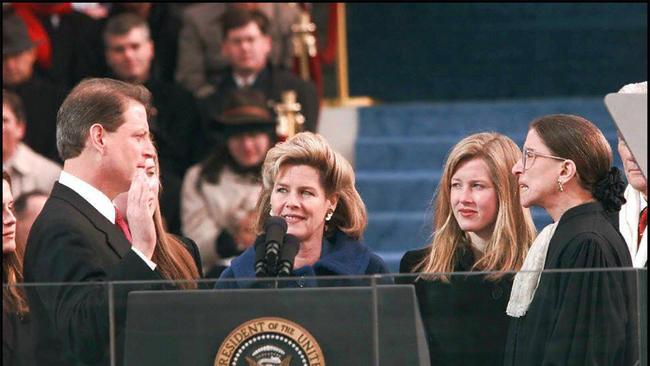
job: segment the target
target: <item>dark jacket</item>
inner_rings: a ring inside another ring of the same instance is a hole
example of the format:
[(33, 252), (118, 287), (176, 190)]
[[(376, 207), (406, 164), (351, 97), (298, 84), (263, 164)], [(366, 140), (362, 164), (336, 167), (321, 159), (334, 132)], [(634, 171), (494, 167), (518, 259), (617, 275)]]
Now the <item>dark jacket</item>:
[(177, 84), (155, 80), (149, 80), (144, 85), (152, 92), (152, 105), (155, 111), (149, 120), (150, 129), (157, 147), (160, 162), (162, 191), (160, 200), (161, 212), (166, 222), (168, 230), (173, 233), (180, 233), (180, 195), (183, 178), (188, 168), (199, 160), (211, 149), (204, 140), (204, 134), (201, 130), (201, 123), (196, 103), (191, 93), (184, 90)]
[(543, 273), (531, 303), (525, 315), (511, 320), (507, 344), (505, 365), (633, 365), (638, 359), (639, 340), (636, 330), (639, 325), (637, 317), (635, 273), (632, 269), (623, 271), (611, 268), (633, 267), (625, 241), (611, 223), (611, 217), (598, 202), (591, 202), (569, 209), (561, 216), (549, 246), (543, 270), (592, 269), (588, 271), (556, 272)]
[[(317, 132), (319, 112), (319, 102), (315, 85), (302, 79), (287, 71), (269, 64), (260, 73), (250, 88), (262, 92), (270, 102), (282, 102), (282, 92), (289, 90), (295, 90), (297, 95), (297, 102), (301, 104), (301, 112), (305, 118), (304, 131)], [(234, 79), (232, 69), (228, 68), (218, 74), (209, 82), (217, 89), (214, 93), (200, 101), (201, 108), (206, 129), (218, 134), (213, 121), (215, 117), (221, 116), (226, 98), (228, 94), (238, 89)], [(271, 108), (272, 115), (276, 115), (275, 111)]]
[(7, 89), (17, 94), (21, 99), (25, 113), (26, 121), (26, 130), (22, 141), (38, 153), (56, 162), (61, 162), (56, 145), (56, 118), (58, 110), (66, 95), (64, 89), (44, 79), (34, 76), (21, 84), (13, 86), (3, 86)]
[[(437, 280), (416, 279), (416, 275), (399, 278), (396, 282), (414, 284), (421, 314), (427, 336), (431, 365), (502, 365), (508, 326), (508, 318), (505, 312), (512, 284), (512, 275), (496, 281), (487, 280), (484, 275), (473, 275), (466, 273), (451, 275), (448, 284)], [(430, 247), (406, 252), (400, 263), (400, 273), (412, 273), (415, 267), (429, 254)], [(461, 248), (457, 253), (454, 265), (454, 272), (471, 272), (475, 261), (472, 251), (467, 248)]]
[(83, 13), (76, 11), (59, 15), (58, 27), (54, 26), (49, 16), (38, 16), (48, 35), (52, 46), (52, 66), (48, 69), (37, 68), (35, 71), (40, 75), (69, 90), (83, 79), (89, 77), (96, 77), (102, 74), (104, 69), (104, 60), (103, 45), (101, 37), (101, 22), (90, 17)]
[(65, 283), (78, 282), (84, 285), (27, 286), (27, 294), (34, 325), (38, 365), (109, 365), (109, 294), (112, 294), (113, 314), (116, 328), (116, 349), (120, 365), (127, 296), (129, 291), (153, 289), (158, 287), (140, 284), (115, 284), (109, 287), (107, 281), (154, 281), (163, 279), (158, 271), (152, 271), (142, 259), (131, 249), (131, 245), (120, 230), (73, 190), (57, 182), (42, 211), (35, 221), (28, 238), (24, 262), (25, 283)]
[[(308, 279), (304, 277), (329, 276), (355, 276), (388, 273), (388, 269), (383, 260), (358, 241), (353, 239), (341, 232), (336, 231), (330, 239), (324, 238), (321, 258), (311, 266), (305, 266), (293, 271), (293, 277), (298, 279), (288, 282), (283, 282), (278, 286), (289, 287), (343, 286), (364, 285), (370, 285), (370, 281), (366, 279), (339, 279), (329, 279), (317, 282), (312, 279)], [(215, 288), (248, 288), (256, 285), (250, 279), (255, 278), (254, 262), (255, 256), (255, 249), (252, 245), (241, 255), (233, 260), (230, 267), (223, 272), (220, 279), (243, 279), (236, 281), (220, 281), (216, 283)], [(381, 282), (387, 282), (383, 278)]]
[(33, 366), (37, 365), (35, 358), (35, 351), (32, 340), (33, 334), (29, 313), (21, 317), (15, 313), (7, 313), (3, 311), (2, 323), (3, 335), (3, 341), (2, 354), (3, 366)]

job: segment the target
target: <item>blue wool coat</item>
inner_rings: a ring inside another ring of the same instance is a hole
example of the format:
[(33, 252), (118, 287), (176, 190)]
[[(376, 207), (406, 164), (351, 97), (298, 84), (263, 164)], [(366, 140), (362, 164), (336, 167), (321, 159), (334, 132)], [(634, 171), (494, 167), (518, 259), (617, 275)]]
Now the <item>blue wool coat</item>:
[[(370, 279), (329, 279), (317, 280), (307, 277), (326, 276), (355, 276), (388, 273), (388, 269), (383, 260), (358, 241), (353, 239), (342, 232), (336, 231), (329, 239), (323, 238), (323, 246), (320, 259), (311, 266), (305, 266), (293, 271), (293, 277), (289, 280), (280, 282), (277, 287), (306, 287), (329, 286), (362, 286), (371, 284)], [(247, 288), (256, 287), (256, 283), (250, 279), (255, 278), (254, 264), (255, 254), (255, 248), (251, 246), (243, 253), (232, 261), (231, 266), (222, 273), (220, 279), (239, 279), (235, 281), (220, 281), (216, 283), (215, 288)], [(381, 279), (380, 283), (392, 282), (391, 280)]]

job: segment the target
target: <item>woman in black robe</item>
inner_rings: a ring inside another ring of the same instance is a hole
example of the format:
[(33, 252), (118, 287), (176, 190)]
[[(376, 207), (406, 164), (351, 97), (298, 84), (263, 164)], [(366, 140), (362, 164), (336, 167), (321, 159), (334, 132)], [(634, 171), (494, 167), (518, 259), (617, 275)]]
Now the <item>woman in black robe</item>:
[(618, 168), (612, 168), (612, 155), (611, 148), (600, 130), (585, 118), (569, 115), (548, 115), (532, 121), (524, 146), (523, 158), (513, 168), (513, 173), (518, 177), (521, 204), (526, 208), (535, 205), (546, 209), (554, 222), (542, 230), (531, 247), (520, 272), (516, 275), (506, 313), (512, 317), (506, 348), (505, 365), (634, 365), (638, 360), (638, 345), (634, 272), (619, 267), (632, 267), (631, 259), (624, 240), (611, 221), (624, 201), (622, 193), (625, 187)]

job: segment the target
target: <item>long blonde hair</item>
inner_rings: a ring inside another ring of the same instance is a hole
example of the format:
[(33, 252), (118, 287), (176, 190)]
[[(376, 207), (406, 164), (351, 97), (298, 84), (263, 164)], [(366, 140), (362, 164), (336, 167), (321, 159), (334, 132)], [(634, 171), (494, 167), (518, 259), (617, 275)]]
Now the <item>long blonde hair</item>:
[[(522, 207), (519, 200), (519, 189), (516, 177), (511, 173), (511, 169), (520, 157), (521, 153), (516, 144), (506, 136), (494, 132), (472, 134), (459, 142), (453, 147), (447, 159), (442, 177), (436, 192), (435, 205), (434, 232), (428, 256), (414, 268), (414, 271), (433, 273), (431, 278), (448, 281), (448, 276), (440, 273), (449, 273), (454, 271), (454, 259), (460, 249), (469, 244), (468, 234), (461, 230), (453, 214), (450, 197), (451, 178), (462, 162), (476, 158), (482, 159), (488, 167), (497, 194), (498, 210), (493, 232), (486, 248), (484, 256), (474, 264), (473, 268), (488, 271), (510, 271), (517, 270), (521, 267), (527, 251), (535, 236), (535, 230), (530, 211)], [(486, 277), (491, 280), (499, 280), (504, 273), (492, 273)]]
[[(8, 313), (17, 313), (23, 315), (29, 312), (28, 303), (24, 289), (21, 285), (23, 281), (23, 264), (24, 248), (16, 241), (16, 247), (14, 251), (7, 253), (3, 253), (2, 267), (3, 269), (3, 312)], [(7, 181), (11, 190), (11, 180), (9, 174), (3, 170), (3, 180)]]
[(332, 149), (324, 138), (320, 135), (309, 132), (303, 132), (295, 135), (283, 143), (277, 145), (268, 151), (262, 168), (263, 188), (257, 203), (256, 214), (256, 228), (259, 234), (263, 231), (264, 222), (268, 216), (271, 208), (270, 199), (274, 184), (281, 167), (287, 165), (306, 165), (314, 168), (319, 172), (321, 185), (328, 197), (337, 194), (338, 202), (332, 217), (327, 226), (327, 233), (331, 233), (336, 228), (356, 240), (360, 239), (367, 224), (367, 215), (365, 206), (355, 187), (355, 178), (353, 169), (347, 160)]

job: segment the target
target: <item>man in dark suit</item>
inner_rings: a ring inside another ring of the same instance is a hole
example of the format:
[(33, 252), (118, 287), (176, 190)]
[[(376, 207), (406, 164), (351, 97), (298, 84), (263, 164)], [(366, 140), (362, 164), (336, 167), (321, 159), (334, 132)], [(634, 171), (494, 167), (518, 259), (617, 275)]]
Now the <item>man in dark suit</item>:
[(226, 11), (221, 17), (222, 33), (224, 37), (222, 48), (222, 54), (228, 62), (229, 66), (209, 81), (215, 88), (215, 92), (207, 97), (201, 100), (202, 111), (206, 114), (203, 120), (211, 127), (210, 121), (222, 115), (224, 104), (228, 94), (237, 89), (250, 88), (262, 92), (266, 97), (270, 105), (282, 102), (282, 93), (286, 91), (296, 91), (297, 101), (301, 106), (301, 112), (305, 119), (304, 130), (316, 132), (319, 114), (319, 103), (314, 83), (305, 81), (271, 63), (269, 57), (272, 47), (272, 41), (268, 33), (269, 27), (269, 22), (265, 15), (259, 11), (239, 8), (233, 8)]
[[(24, 263), (24, 281), (36, 283), (80, 283), (84, 285), (57, 285), (27, 287), (27, 293), (36, 331), (37, 360), (40, 365), (106, 365), (110, 363), (109, 349), (117, 349), (118, 358), (121, 349), (120, 330), (124, 323), (127, 293), (135, 287), (120, 284), (108, 286), (101, 284), (110, 281), (141, 280), (157, 280), (162, 278), (151, 260), (156, 244), (155, 232), (151, 218), (156, 198), (144, 172), (145, 161), (154, 157), (155, 151), (151, 141), (147, 119), (150, 95), (146, 88), (108, 79), (88, 79), (76, 86), (64, 101), (57, 117), (57, 147), (64, 162), (63, 171), (43, 209), (34, 224), (28, 238)], [(130, 231), (112, 201), (119, 193), (129, 191), (128, 219)], [(109, 341), (109, 319), (113, 320), (117, 331), (115, 343)]]

